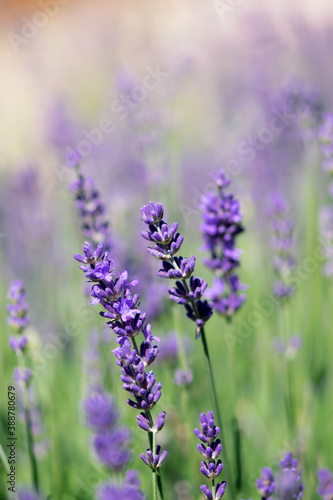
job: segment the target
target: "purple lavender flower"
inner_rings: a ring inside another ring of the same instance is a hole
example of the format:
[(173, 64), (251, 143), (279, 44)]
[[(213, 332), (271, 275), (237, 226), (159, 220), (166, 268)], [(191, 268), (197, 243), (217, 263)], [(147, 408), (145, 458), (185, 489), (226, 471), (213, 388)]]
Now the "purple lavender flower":
[(293, 243), (293, 226), (292, 222), (288, 217), (289, 207), (284, 197), (278, 193), (274, 193), (271, 197), (268, 213), (274, 233), (274, 238), (272, 239), (273, 259), (273, 266), (277, 279), (273, 285), (273, 294), (279, 299), (284, 299), (289, 297), (295, 292), (295, 288), (290, 283), (291, 276), (295, 266), (295, 260), (292, 253)]
[(317, 88), (313, 87), (305, 82), (304, 82), (295, 78), (289, 81), (282, 90), (286, 105), (289, 113), (293, 114), (295, 117), (304, 134), (305, 133), (310, 137), (312, 137), (317, 127), (321, 122), (324, 105), (322, 97)]
[(230, 185), (230, 180), (222, 168), (218, 173), (213, 172), (211, 176), (217, 185), (218, 193), (210, 192), (205, 196), (201, 196), (200, 207), (204, 221), (200, 227), (203, 235), (204, 243), (203, 249), (210, 251), (210, 258), (204, 258), (204, 262), (216, 275), (212, 288), (207, 290), (207, 296), (212, 302), (214, 309), (220, 314), (226, 317), (231, 317), (245, 302), (247, 296), (239, 293), (247, 289), (247, 285), (242, 285), (238, 277), (235, 273), (235, 269), (239, 267), (241, 252), (235, 247), (237, 236), (244, 231), (239, 201), (231, 194), (225, 193), (224, 188)]
[(25, 368), (23, 369), (19, 367), (14, 367), (14, 374), (13, 376), (15, 381), (19, 382), (23, 382), (24, 384), (28, 385), (31, 380), (32, 376), (32, 372), (29, 368)]
[[(129, 282), (127, 270), (115, 275), (113, 262), (109, 259), (107, 251), (102, 257), (102, 251), (93, 249), (89, 244), (85, 243), (84, 248), (84, 256), (73, 255), (75, 259), (84, 264), (80, 268), (90, 282), (94, 283), (91, 290), (92, 304), (100, 304), (104, 310), (99, 314), (108, 319), (108, 326), (116, 333), (118, 346), (113, 351), (116, 358), (116, 363), (121, 369), (121, 379), (124, 388), (130, 395), (127, 401), (128, 405), (142, 411), (137, 418), (138, 425), (142, 430), (147, 431), (155, 442), (157, 433), (164, 427), (165, 413), (161, 412), (154, 423), (151, 411), (160, 399), (161, 395), (162, 384), (157, 382), (153, 372), (145, 370), (155, 359), (158, 353), (158, 348), (152, 342), (159, 342), (159, 338), (152, 336), (150, 324), (146, 324), (146, 315), (138, 309), (140, 296), (136, 294), (132, 295), (130, 290), (138, 281)], [(113, 444), (119, 445), (120, 429), (104, 433), (99, 433), (96, 437), (94, 443), (97, 454), (100, 460), (115, 468), (118, 459), (120, 463), (127, 458), (126, 449), (122, 453), (112, 448)], [(167, 452), (163, 452), (155, 463), (156, 456), (153, 460), (153, 479), (156, 486), (156, 470), (165, 459)], [(144, 336), (143, 340), (138, 347), (135, 339), (141, 332)], [(104, 403), (100, 401), (101, 406), (105, 407)], [(121, 440), (126, 441), (123, 435)]]
[(26, 347), (28, 342), (28, 338), (24, 335), (23, 335), (19, 337), (14, 336), (10, 336), (9, 341), (9, 345), (13, 351), (24, 351)]
[(174, 373), (174, 383), (179, 386), (183, 386), (190, 385), (193, 381), (193, 371), (190, 369), (185, 370), (181, 369), (177, 369)]
[(29, 307), (25, 300), (26, 295), (22, 281), (18, 280), (12, 282), (8, 293), (7, 298), (10, 303), (6, 305), (10, 315), (7, 320), (12, 329), (18, 333), (22, 333), (23, 330), (27, 327), (29, 323), (29, 319), (27, 315)]
[(99, 393), (94, 393), (84, 401), (83, 406), (86, 413), (87, 424), (95, 431), (104, 431), (108, 429), (113, 426), (117, 421), (119, 415), (115, 405), (114, 399), (110, 396), (105, 393)]
[(304, 485), (301, 481), (301, 475), (298, 469), (298, 461), (294, 459), (292, 453), (288, 452), (285, 456), (280, 462), (283, 471), (278, 474), (276, 482), (276, 498), (280, 500), (299, 500), (302, 498), (304, 487)]
[(107, 250), (111, 249), (111, 240), (109, 222), (104, 218), (106, 210), (105, 205), (101, 199), (99, 191), (95, 187), (93, 179), (85, 177), (80, 168), (81, 155), (74, 150), (67, 155), (67, 163), (70, 168), (74, 168), (77, 176), (76, 181), (71, 184), (70, 189), (74, 193), (76, 204), (82, 223), (81, 228), (84, 235), (89, 238), (95, 244), (102, 239)]
[(30, 461), (33, 485), (37, 493), (39, 492), (39, 485), (37, 463), (35, 454), (34, 431), (32, 424), (33, 423), (32, 414), (33, 407), (30, 407), (29, 385), (31, 384), (32, 373), (31, 369), (25, 366), (24, 357), (24, 351), (28, 340), (26, 336), (22, 336), (22, 333), (28, 324), (29, 320), (27, 314), (29, 307), (25, 300), (26, 296), (23, 283), (21, 280), (16, 280), (11, 283), (7, 296), (9, 303), (7, 309), (10, 315), (7, 321), (13, 330), (17, 333), (17, 337), (11, 336), (9, 342), (10, 346), (16, 354), (20, 366), (15, 366), (13, 378), (19, 383), (20, 398), (23, 400), (23, 410), (26, 427), (26, 435)]
[(147, 240), (154, 243), (154, 247), (148, 247), (147, 251), (156, 258), (162, 261), (162, 267), (157, 273), (160, 277), (172, 279), (177, 279), (176, 286), (169, 290), (169, 298), (179, 304), (185, 305), (188, 317), (196, 322), (197, 330), (196, 337), (199, 337), (201, 329), (212, 314), (211, 308), (207, 302), (201, 299), (207, 287), (207, 283), (200, 278), (193, 277), (193, 273), (195, 268), (195, 256), (191, 256), (189, 259), (181, 257), (175, 257), (180, 249), (184, 239), (178, 232), (178, 224), (174, 223), (169, 227), (167, 223), (162, 219), (164, 212), (163, 205), (160, 203), (155, 204), (151, 201), (141, 208), (141, 218), (148, 226), (149, 231), (143, 231), (142, 236)]
[(42, 500), (42, 497), (36, 493), (31, 491), (25, 490), (19, 490), (17, 496), (18, 496), (18, 500)]
[(294, 335), (290, 338), (289, 345), (287, 344), (279, 338), (275, 338), (272, 343), (274, 348), (277, 353), (289, 359), (293, 359), (297, 354), (301, 348), (302, 346), (302, 339), (300, 336)]
[(333, 195), (333, 114), (331, 113), (325, 115), (323, 119), (323, 123), (319, 131), (318, 137), (320, 142), (321, 150), (324, 159), (322, 166), (324, 171), (328, 174), (329, 178), (329, 192), (332, 197)]
[(143, 493), (135, 487), (126, 484), (122, 486), (116, 484), (110, 483), (104, 485), (99, 489), (98, 496), (98, 500), (145, 500), (145, 497)]
[(137, 471), (133, 470), (127, 471), (123, 485), (120, 486), (119, 484), (109, 483), (104, 485), (99, 489), (98, 496), (98, 500), (146, 500), (140, 488), (140, 482)]
[(220, 432), (220, 428), (215, 425), (213, 412), (209, 411), (206, 416), (203, 412), (200, 416), (200, 422), (201, 430), (195, 429), (194, 433), (202, 443), (198, 444), (197, 449), (204, 459), (201, 463), (200, 472), (207, 478), (212, 480), (212, 487), (211, 491), (205, 484), (200, 487), (202, 492), (207, 500), (221, 499), (224, 494), (226, 486), (226, 482), (224, 481), (215, 485), (215, 480), (221, 473), (223, 469), (222, 461), (219, 459), (222, 449), (221, 440), (216, 438)]
[(155, 472), (162, 464), (166, 458), (167, 454), (167, 450), (162, 452), (161, 447), (157, 444), (155, 453), (154, 455), (150, 448), (146, 450), (146, 455), (142, 454), (141, 453), (140, 457), (145, 464)]
[[(319, 217), (319, 228), (321, 247), (321, 251), (325, 260), (324, 264), (322, 269), (323, 275), (329, 278), (333, 276), (333, 206), (329, 205), (320, 208)], [(333, 190), (332, 193), (333, 196)]]
[(131, 458), (131, 453), (129, 449), (129, 443), (131, 438), (131, 434), (127, 428), (116, 428), (107, 432), (101, 432), (95, 436), (93, 443), (96, 454), (100, 462), (113, 470), (118, 471), (123, 469), (129, 462)]
[[(179, 341), (175, 332), (171, 331), (162, 337), (159, 346), (159, 354), (157, 359), (158, 363), (166, 363), (175, 365), (179, 354)], [(193, 342), (191, 338), (183, 333), (183, 342), (185, 353), (188, 354), (190, 353), (193, 347)]]
[(333, 500), (333, 475), (332, 473), (328, 468), (318, 469), (317, 474), (319, 483), (318, 486), (317, 493), (321, 496), (323, 500)]
[(276, 485), (274, 476), (273, 476), (271, 468), (265, 466), (262, 470), (261, 478), (258, 478), (256, 482), (257, 488), (263, 500), (264, 499), (271, 497), (275, 491)]

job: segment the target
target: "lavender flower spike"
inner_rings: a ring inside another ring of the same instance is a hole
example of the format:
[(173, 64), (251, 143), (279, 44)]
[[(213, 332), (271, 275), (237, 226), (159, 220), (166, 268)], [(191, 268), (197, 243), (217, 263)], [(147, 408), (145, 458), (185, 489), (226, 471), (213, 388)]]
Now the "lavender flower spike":
[(14, 373), (13, 378), (19, 385), (23, 402), (24, 415), (25, 421), (27, 444), (31, 468), (32, 480), (37, 495), (39, 491), (39, 484), (37, 463), (35, 455), (33, 431), (33, 422), (28, 390), (32, 377), (32, 373), (31, 369), (25, 366), (24, 356), (24, 352), (28, 342), (28, 337), (22, 334), (29, 323), (29, 319), (27, 315), (29, 307), (26, 301), (26, 295), (23, 282), (19, 280), (16, 280), (11, 283), (7, 296), (8, 301), (7, 308), (9, 315), (7, 321), (9, 325), (16, 334), (15, 336), (11, 336), (9, 340), (9, 344), (12, 350), (16, 353), (17, 359), (19, 366), (14, 367)]
[[(162, 267), (157, 274), (163, 278), (176, 279), (175, 286), (169, 289), (169, 298), (179, 304), (184, 305), (187, 315), (196, 325), (196, 339), (201, 338), (213, 408), (219, 423), (222, 427), (221, 418), (213, 373), (205, 330), (205, 323), (211, 318), (213, 306), (207, 301), (202, 298), (208, 285), (203, 279), (194, 276), (196, 257), (192, 256), (188, 259), (176, 255), (180, 249), (184, 239), (178, 232), (178, 223), (174, 223), (169, 227), (163, 218), (164, 210), (162, 203), (156, 203), (150, 202), (141, 208), (142, 221), (148, 225), (148, 230), (142, 232), (142, 237), (155, 245), (147, 248), (148, 252), (156, 258), (162, 261)], [(233, 485), (230, 479), (231, 471), (227, 466), (231, 495), (232, 493)], [(229, 462), (225, 451), (225, 463)], [(231, 254), (235, 253), (230, 247)], [(230, 227), (228, 232), (232, 232)]]
[(96, 244), (102, 238), (108, 251), (111, 247), (111, 239), (109, 223), (105, 218), (106, 207), (101, 198), (100, 193), (95, 187), (93, 179), (83, 175), (80, 166), (81, 156), (78, 151), (72, 150), (67, 155), (67, 166), (74, 169), (77, 177), (75, 181), (70, 185), (70, 189), (74, 194), (75, 200), (79, 215), (82, 221), (81, 228), (84, 235)]
[(284, 197), (280, 193), (276, 193), (271, 196), (270, 204), (268, 210), (268, 214), (271, 220), (271, 224), (274, 232), (274, 236), (272, 240), (273, 258), (273, 265), (277, 278), (273, 286), (273, 294), (279, 299), (285, 299), (289, 297), (295, 292), (295, 288), (291, 283), (292, 272), (295, 267), (295, 260), (293, 256), (292, 250), (294, 242), (293, 237), (293, 224), (288, 215), (289, 211), (289, 207)]
[(200, 416), (200, 422), (201, 430), (195, 429), (194, 432), (197, 437), (203, 442), (196, 447), (204, 459), (201, 463), (200, 471), (206, 478), (211, 479), (212, 483), (211, 491), (205, 484), (200, 487), (202, 492), (207, 500), (212, 500), (221, 499), (224, 494), (226, 486), (226, 482), (224, 481), (215, 485), (215, 480), (221, 473), (223, 469), (222, 461), (218, 458), (222, 450), (221, 440), (216, 438), (220, 432), (220, 428), (215, 425), (213, 412), (209, 411), (206, 416), (203, 412)]
[(230, 180), (222, 168), (218, 173), (213, 172), (211, 176), (216, 183), (217, 193), (211, 192), (201, 197), (200, 208), (202, 212), (203, 222), (200, 227), (204, 241), (204, 250), (210, 251), (210, 257), (204, 259), (204, 263), (214, 272), (215, 276), (213, 287), (207, 291), (207, 296), (212, 302), (214, 309), (220, 314), (228, 318), (232, 317), (241, 307), (246, 300), (246, 296), (240, 292), (247, 289), (247, 285), (242, 285), (235, 271), (240, 265), (241, 251), (236, 248), (236, 237), (244, 231), (242, 223), (242, 215), (239, 202), (232, 194), (227, 193), (223, 190), (230, 184)]
[(294, 499), (299, 500), (302, 498), (304, 487), (304, 485), (301, 480), (301, 474), (298, 468), (298, 460), (293, 458), (292, 452), (287, 452), (284, 458), (280, 462), (281, 467), (282, 471), (278, 474), (276, 482), (276, 494), (277, 498), (286, 499)]
[[(121, 380), (123, 384), (123, 389), (128, 392), (129, 396), (127, 400), (128, 405), (141, 412), (137, 417), (138, 426), (143, 430), (149, 433), (150, 446), (157, 452), (154, 457), (149, 449), (144, 460), (152, 470), (153, 476), (153, 490), (155, 499), (157, 492), (157, 470), (166, 457), (167, 452), (160, 453), (160, 447), (156, 445), (156, 434), (163, 428), (165, 420), (165, 412), (161, 412), (154, 423), (151, 412), (162, 396), (162, 384), (157, 382), (153, 372), (146, 370), (156, 358), (159, 349), (153, 344), (160, 341), (151, 334), (151, 327), (146, 321), (146, 314), (139, 309), (140, 297), (137, 293), (132, 295), (131, 288), (137, 285), (137, 281), (128, 282), (128, 271), (123, 271), (116, 275), (114, 265), (107, 252), (103, 255), (103, 247), (100, 243), (95, 251), (90, 244), (85, 243), (83, 249), (84, 256), (75, 254), (74, 258), (84, 265), (78, 266), (92, 285), (91, 292), (92, 299), (90, 304), (100, 304), (104, 310), (99, 314), (108, 320), (108, 326), (115, 332), (118, 345), (113, 351), (116, 359), (116, 363), (121, 369)], [(123, 462), (129, 458), (125, 448), (123, 455), (119, 459), (119, 465), (111, 443), (118, 439), (120, 432), (115, 431), (99, 433), (95, 439), (95, 449), (100, 460), (115, 469), (122, 467)], [(103, 400), (99, 399), (97, 403), (105, 412), (106, 421), (112, 417), (107, 411), (107, 406)], [(96, 427), (96, 416), (90, 401), (87, 407)], [(136, 338), (141, 333), (144, 340), (138, 346)], [(125, 433), (119, 441), (126, 441)], [(104, 424), (102, 420), (97, 419), (98, 425)], [(160, 493), (163, 500), (162, 489), (159, 482)], [(153, 217), (151, 208), (150, 216)]]
[(324, 500), (333, 500), (333, 474), (328, 468), (318, 469), (317, 474), (319, 482), (317, 492), (322, 498)]
[(161, 447), (158, 445), (156, 448), (155, 456), (150, 449), (147, 449), (146, 454), (147, 455), (141, 454), (140, 457), (143, 462), (155, 472), (161, 466), (167, 455), (167, 451), (165, 451), (161, 452)]
[(272, 496), (275, 490), (276, 486), (275, 479), (272, 473), (272, 469), (268, 467), (264, 467), (262, 470), (261, 478), (258, 478), (256, 482), (257, 488), (262, 498), (262, 499), (266, 499)]
[(154, 247), (148, 247), (147, 251), (157, 259), (162, 260), (162, 267), (157, 273), (160, 277), (178, 280), (173, 288), (169, 289), (169, 298), (179, 304), (185, 306), (189, 318), (196, 322), (196, 339), (200, 336), (201, 330), (205, 323), (211, 317), (212, 313), (211, 308), (207, 302), (201, 299), (207, 287), (207, 283), (203, 280), (193, 276), (196, 258), (192, 255), (189, 259), (175, 256), (180, 249), (184, 239), (177, 231), (178, 227), (178, 223), (173, 223), (170, 227), (163, 219), (164, 209), (161, 203), (156, 204), (150, 201), (149, 203), (141, 208), (142, 219), (148, 226), (148, 231), (142, 231), (143, 238), (153, 243)]

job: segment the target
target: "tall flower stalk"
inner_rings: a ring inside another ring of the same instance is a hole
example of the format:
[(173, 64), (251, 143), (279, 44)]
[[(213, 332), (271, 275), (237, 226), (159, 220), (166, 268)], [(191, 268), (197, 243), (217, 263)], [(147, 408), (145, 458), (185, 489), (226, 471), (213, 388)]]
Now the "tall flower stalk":
[[(293, 223), (289, 216), (289, 207), (284, 197), (280, 194), (274, 194), (271, 198), (268, 213), (274, 233), (272, 241), (273, 259), (273, 266), (276, 277), (273, 287), (273, 293), (276, 299), (280, 304), (280, 313), (283, 319), (281, 328), (284, 333), (284, 341), (285, 345), (290, 345), (289, 299), (296, 291), (293, 284), (292, 275), (294, 269), (296, 265), (293, 253), (294, 242), (293, 231)], [(294, 399), (293, 382), (293, 376), (291, 366), (289, 360), (285, 356), (285, 385), (286, 389), (285, 400), (287, 419), (291, 436), (293, 440), (296, 427), (296, 407)]]
[(217, 186), (217, 192), (211, 191), (201, 198), (200, 205), (203, 221), (200, 227), (204, 241), (204, 250), (209, 251), (210, 256), (203, 259), (204, 264), (214, 272), (215, 277), (212, 288), (207, 290), (206, 296), (211, 300), (215, 311), (230, 320), (245, 302), (246, 297), (242, 292), (247, 289), (247, 285), (242, 285), (236, 272), (240, 265), (241, 250), (236, 248), (236, 237), (244, 231), (239, 201), (230, 193), (226, 193), (225, 189), (229, 186), (230, 180), (222, 168), (218, 173), (213, 172), (211, 176)]
[(29, 323), (28, 312), (29, 307), (26, 301), (26, 295), (22, 281), (17, 280), (12, 282), (7, 296), (8, 302), (7, 308), (9, 315), (7, 322), (15, 333), (10, 337), (9, 342), (10, 347), (16, 354), (19, 366), (14, 368), (14, 379), (20, 386), (22, 393), (28, 453), (31, 467), (32, 482), (37, 495), (39, 492), (39, 479), (37, 463), (34, 446), (34, 440), (32, 426), (32, 420), (30, 403), (28, 389), (32, 377), (32, 373), (30, 369), (26, 367), (24, 353), (28, 343), (28, 338), (24, 332)]
[[(165, 421), (165, 412), (160, 412), (154, 421), (152, 410), (158, 402), (161, 396), (162, 383), (156, 383), (156, 379), (152, 371), (147, 371), (147, 367), (151, 365), (158, 355), (158, 347), (152, 344), (160, 339), (151, 335), (151, 325), (146, 322), (146, 315), (138, 309), (140, 297), (138, 294), (131, 295), (130, 289), (137, 285), (137, 281), (128, 282), (128, 272), (124, 271), (115, 276), (115, 269), (113, 261), (109, 257), (108, 252), (104, 252), (104, 244), (100, 243), (95, 251), (87, 241), (83, 247), (83, 255), (74, 254), (74, 258), (81, 263), (80, 268), (84, 273), (85, 277), (93, 284), (91, 291), (91, 305), (99, 304), (105, 309), (99, 313), (108, 320), (107, 324), (115, 333), (118, 347), (113, 350), (117, 364), (121, 369), (121, 379), (124, 389), (131, 395), (127, 401), (128, 405), (141, 412), (137, 417), (138, 426), (144, 431), (148, 433), (150, 449), (140, 456), (143, 461), (152, 471), (153, 493), (153, 499), (157, 500), (157, 489), (162, 500), (163, 494), (160, 476), (160, 468), (167, 455), (156, 442), (156, 436), (163, 428)], [(136, 339), (139, 334), (143, 335), (143, 340), (139, 346)]]
[(80, 166), (81, 156), (75, 149), (67, 155), (67, 163), (69, 167), (74, 169), (76, 174), (76, 180), (69, 186), (74, 195), (77, 208), (81, 221), (81, 228), (84, 235), (87, 238), (96, 246), (99, 241), (104, 241), (105, 249), (109, 251), (111, 246), (110, 224), (105, 218), (106, 207), (101, 198), (100, 193), (96, 188), (92, 178), (84, 176)]
[(219, 425), (222, 429), (222, 421), (218, 401), (213, 371), (205, 330), (205, 323), (209, 320), (212, 315), (212, 307), (206, 300), (202, 300), (205, 291), (207, 287), (207, 283), (201, 278), (193, 276), (196, 261), (196, 257), (193, 255), (189, 258), (182, 257), (177, 255), (182, 245), (184, 237), (177, 232), (179, 224), (175, 222), (169, 227), (163, 218), (164, 214), (164, 208), (162, 204), (151, 202), (141, 208), (141, 219), (148, 226), (148, 230), (142, 232), (143, 238), (155, 245), (152, 247), (148, 247), (147, 251), (155, 258), (162, 261), (162, 266), (157, 275), (163, 278), (168, 279), (175, 280), (175, 286), (169, 289), (169, 298), (178, 304), (185, 306), (187, 316), (196, 323), (196, 339), (200, 338), (202, 344), (212, 403)]
[(201, 442), (197, 447), (200, 454), (203, 458), (201, 465), (200, 472), (207, 478), (211, 480), (211, 490), (206, 485), (202, 485), (200, 488), (206, 500), (220, 500), (224, 495), (226, 487), (226, 482), (224, 481), (216, 484), (216, 480), (223, 470), (223, 465), (220, 456), (222, 449), (221, 440), (216, 438), (220, 432), (220, 428), (215, 425), (213, 412), (209, 411), (206, 416), (203, 412), (200, 416), (200, 431), (196, 428), (194, 431), (195, 434)]
[[(204, 243), (203, 250), (209, 252), (209, 256), (203, 258), (204, 263), (214, 274), (213, 286), (207, 290), (206, 296), (210, 300), (214, 310), (230, 323), (234, 315), (242, 306), (247, 298), (243, 292), (248, 287), (241, 283), (237, 273), (240, 265), (241, 250), (237, 248), (236, 244), (238, 236), (243, 233), (244, 229), (242, 222), (243, 216), (241, 210), (240, 203), (227, 189), (231, 182), (224, 170), (220, 168), (219, 172), (213, 172), (211, 176), (216, 186), (215, 191), (211, 190), (208, 194), (201, 197), (199, 208), (202, 214), (203, 221), (200, 227)], [(238, 490), (242, 490), (242, 483), (241, 436), (237, 416), (232, 416), (233, 442), (237, 466), (236, 485)], [(235, 386), (235, 381), (232, 352), (228, 355), (229, 369), (229, 376)], [(233, 396), (237, 391), (236, 386), (232, 390)]]

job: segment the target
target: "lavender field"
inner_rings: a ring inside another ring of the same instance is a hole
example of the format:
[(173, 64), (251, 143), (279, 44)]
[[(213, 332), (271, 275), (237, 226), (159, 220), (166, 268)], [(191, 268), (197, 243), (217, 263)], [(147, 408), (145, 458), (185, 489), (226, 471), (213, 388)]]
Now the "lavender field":
[(0, 253), (1, 257), (0, 316), (2, 339), (0, 354), (0, 499), (37, 500), (264, 500), (333, 500), (333, 288), (333, 67), (330, 63), (333, 43), (333, 14), (330, 2), (268, 2), (239, 0), (164, 2), (44, 0), (37, 2), (1, 2), (0, 47)]

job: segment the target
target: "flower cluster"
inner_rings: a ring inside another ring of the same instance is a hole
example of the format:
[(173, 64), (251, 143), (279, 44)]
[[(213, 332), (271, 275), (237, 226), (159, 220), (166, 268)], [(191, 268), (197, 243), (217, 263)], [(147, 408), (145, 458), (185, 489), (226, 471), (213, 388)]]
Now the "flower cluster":
[(177, 303), (185, 306), (189, 318), (196, 322), (197, 328), (197, 338), (200, 334), (200, 330), (212, 315), (212, 309), (206, 300), (201, 299), (207, 287), (207, 283), (203, 279), (193, 276), (195, 267), (196, 257), (192, 255), (189, 259), (180, 256), (176, 256), (182, 245), (184, 237), (177, 232), (179, 225), (175, 222), (169, 227), (167, 223), (163, 220), (164, 213), (164, 209), (161, 203), (156, 204), (151, 201), (141, 208), (141, 217), (144, 223), (148, 224), (148, 230), (142, 232), (142, 237), (155, 245), (152, 247), (148, 247), (147, 251), (156, 258), (162, 261), (162, 267), (157, 274), (163, 278), (176, 280), (174, 287), (169, 290), (169, 298)]
[(283, 89), (283, 94), (287, 109), (289, 113), (294, 115), (298, 124), (303, 130), (307, 130), (312, 138), (312, 133), (316, 128), (320, 124), (324, 107), (322, 97), (318, 89), (298, 79), (291, 79)]
[(276, 481), (271, 469), (272, 468), (266, 467), (263, 468), (261, 478), (258, 478), (256, 484), (262, 499), (266, 499), (272, 496), (276, 492), (276, 498), (301, 500), (303, 494), (304, 486), (301, 480), (301, 475), (298, 466), (298, 460), (293, 458), (292, 452), (287, 452), (284, 458), (280, 461), (281, 471), (279, 472)]
[(115, 499), (128, 500), (144, 500), (145, 498), (140, 488), (140, 481), (137, 476), (137, 472), (131, 470), (126, 473), (125, 481), (123, 485), (119, 485), (114, 483), (108, 483), (104, 485), (99, 489), (98, 494), (98, 500), (111, 500)]
[(67, 163), (70, 168), (74, 168), (78, 178), (69, 186), (74, 195), (79, 215), (82, 221), (82, 233), (95, 244), (99, 241), (103, 240), (108, 251), (111, 246), (109, 222), (104, 218), (106, 210), (105, 205), (101, 199), (99, 191), (95, 187), (93, 179), (89, 177), (84, 176), (80, 168), (81, 155), (75, 150), (67, 155)]
[(277, 337), (273, 339), (273, 346), (276, 352), (287, 359), (293, 359), (298, 353), (302, 346), (302, 338), (297, 335), (293, 335), (288, 342), (285, 342), (281, 339)]
[(124, 469), (131, 459), (131, 454), (129, 447), (131, 435), (127, 428), (119, 426), (119, 416), (113, 398), (104, 392), (95, 392), (85, 399), (83, 405), (86, 415), (87, 424), (94, 432), (93, 446), (98, 460), (112, 470), (117, 471)]
[(17, 279), (11, 283), (7, 296), (8, 301), (7, 308), (9, 314), (8, 323), (16, 334), (15, 336), (11, 336), (9, 340), (9, 344), (12, 350), (16, 353), (18, 364), (14, 369), (14, 380), (18, 382), (19, 392), (19, 406), (26, 428), (27, 447), (29, 454), (31, 466), (32, 477), (36, 494), (39, 490), (37, 462), (35, 457), (36, 449), (36, 444), (33, 437), (40, 434), (41, 424), (38, 410), (35, 404), (31, 404), (31, 395), (32, 395), (30, 384), (32, 376), (32, 372), (29, 368), (25, 366), (24, 352), (28, 343), (28, 337), (22, 334), (29, 323), (29, 319), (27, 315), (29, 307), (26, 301), (26, 295), (23, 282)]
[(325, 276), (329, 278), (333, 276), (333, 206), (331, 205), (321, 207), (319, 214), (319, 231), (320, 235), (321, 251), (325, 260), (323, 266), (322, 271)]
[[(136, 294), (132, 295), (130, 289), (136, 285), (137, 281), (128, 282), (128, 271), (123, 271), (116, 276), (113, 260), (109, 259), (108, 252), (104, 252), (104, 246), (101, 242), (95, 251), (89, 243), (85, 242), (82, 255), (75, 254), (74, 258), (82, 264), (80, 268), (88, 279), (93, 285), (91, 291), (91, 304), (100, 304), (105, 310), (99, 313), (108, 320), (108, 326), (114, 331), (117, 336), (116, 340), (119, 345), (113, 351), (116, 358), (116, 363), (121, 367), (121, 379), (124, 389), (131, 395), (127, 402), (131, 407), (142, 411), (137, 418), (139, 427), (147, 432), (155, 434), (163, 428), (165, 419), (165, 412), (160, 413), (155, 424), (150, 413), (161, 397), (162, 383), (157, 383), (153, 371), (146, 371), (147, 367), (152, 364), (158, 353), (158, 347), (152, 343), (160, 340), (156, 337), (152, 336), (150, 324), (146, 324), (146, 315), (138, 309), (140, 296)], [(138, 347), (135, 339), (142, 332), (144, 339)], [(156, 468), (161, 464), (160, 460)], [(147, 450), (147, 454), (152, 452)], [(166, 452), (162, 456), (165, 458)]]
[(320, 496), (321, 496), (323, 500), (333, 500), (333, 475), (332, 473), (329, 469), (325, 468), (323, 469), (319, 469), (317, 472), (319, 483), (317, 491)]
[(262, 499), (266, 499), (272, 496), (275, 490), (276, 486), (275, 479), (272, 472), (271, 468), (265, 466), (262, 470), (261, 477), (257, 479), (256, 483), (258, 491), (262, 498)]
[(236, 237), (244, 231), (239, 201), (232, 194), (224, 192), (231, 182), (222, 168), (218, 173), (212, 173), (212, 177), (217, 187), (217, 192), (211, 192), (201, 197), (200, 206), (202, 213), (203, 221), (200, 227), (204, 241), (203, 249), (210, 252), (210, 257), (204, 259), (204, 263), (216, 274), (212, 288), (207, 291), (207, 297), (211, 299), (215, 310), (224, 316), (231, 317), (244, 303), (246, 296), (240, 292), (244, 291), (247, 287), (241, 284), (235, 270), (239, 267), (241, 252), (236, 246)]
[[(18, 334), (22, 334), (23, 330), (28, 326), (29, 322), (28, 313), (29, 307), (25, 300), (26, 295), (22, 281), (16, 280), (11, 283), (11, 285), (7, 295), (8, 302), (7, 307), (9, 314), (7, 321), (11, 328)], [(13, 350), (24, 350), (27, 343), (27, 338), (23, 336), (21, 337), (11, 337), (10, 341), (10, 345)]]
[(318, 135), (322, 153), (324, 160), (322, 165), (323, 169), (329, 176), (329, 193), (333, 198), (333, 114), (329, 113), (324, 116), (322, 125), (319, 131)]
[(272, 227), (274, 232), (274, 236), (272, 240), (273, 258), (273, 266), (277, 279), (273, 286), (273, 294), (279, 299), (287, 298), (295, 292), (295, 288), (291, 285), (290, 281), (292, 273), (295, 267), (295, 260), (292, 253), (294, 243), (293, 232), (293, 224), (291, 220), (288, 216), (289, 208), (285, 198), (280, 194), (277, 193), (271, 196), (270, 204), (268, 210), (268, 215), (270, 218)]
[(220, 432), (220, 428), (215, 426), (213, 412), (209, 411), (206, 416), (203, 412), (200, 416), (200, 422), (201, 430), (195, 429), (194, 432), (198, 439), (203, 442), (196, 447), (204, 459), (201, 463), (200, 471), (204, 476), (212, 481), (212, 487), (211, 491), (205, 484), (200, 487), (206, 500), (218, 500), (222, 498), (225, 492), (226, 486), (226, 482), (224, 481), (215, 485), (215, 480), (221, 473), (223, 469), (223, 465), (219, 456), (222, 450), (221, 440), (216, 438)]
[[(25, 351), (28, 343), (28, 337), (24, 333), (25, 328), (28, 326), (29, 322), (28, 313), (29, 307), (26, 301), (26, 295), (23, 282), (19, 280), (16, 280), (11, 283), (7, 296), (8, 301), (7, 308), (9, 316), (6, 320), (16, 335), (12, 335), (9, 339), (9, 345), (11, 348), (18, 356)], [(14, 381), (21, 382), (27, 385), (30, 381), (32, 374), (30, 368), (24, 367), (21, 362), (21, 366), (14, 368)]]
[(304, 487), (304, 485), (301, 480), (301, 476), (300, 472), (298, 468), (298, 463), (297, 459), (294, 459), (292, 453), (288, 452), (285, 456), (280, 462), (281, 467), (282, 471), (278, 474), (276, 484), (276, 494), (277, 498), (291, 498), (296, 500), (300, 500), (302, 498)]

